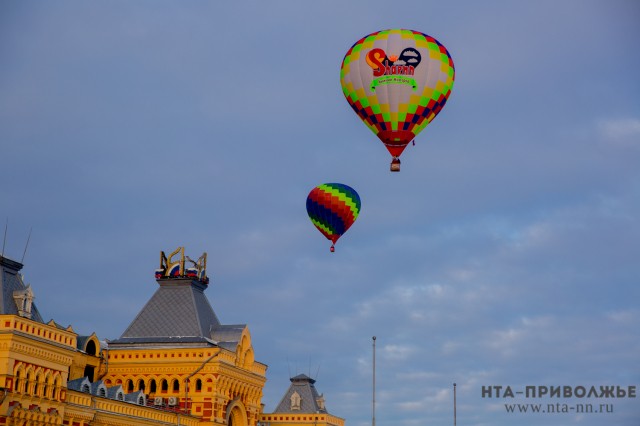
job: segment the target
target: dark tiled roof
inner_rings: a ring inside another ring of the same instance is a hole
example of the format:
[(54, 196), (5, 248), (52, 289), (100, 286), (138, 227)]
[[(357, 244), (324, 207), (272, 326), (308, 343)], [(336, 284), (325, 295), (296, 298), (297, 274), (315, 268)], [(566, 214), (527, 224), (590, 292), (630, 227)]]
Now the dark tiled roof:
[(122, 337), (108, 342), (108, 346), (112, 348), (119, 345), (124, 345), (128, 346), (137, 345), (148, 345), (152, 344), (155, 346), (164, 346), (169, 347), (178, 345), (181, 346), (190, 346), (194, 344), (197, 346), (201, 346), (200, 344), (205, 343), (210, 345), (216, 343), (205, 337), (175, 337), (167, 336), (165, 337), (154, 337), (132, 338)]
[[(18, 315), (18, 308), (14, 299), (14, 291), (23, 291), (28, 287), (23, 283), (21, 275), (19, 273), (23, 266), (22, 264), (7, 258), (0, 256), (0, 314)], [(44, 322), (34, 302), (31, 307), (31, 319), (43, 323)]]
[(230, 351), (235, 351), (238, 343), (241, 339), (243, 330), (247, 328), (246, 324), (238, 324), (234, 325), (219, 325), (215, 327), (212, 327), (210, 335), (212, 340), (219, 346)]
[(146, 396), (142, 390), (141, 390), (134, 392), (130, 393), (126, 393), (124, 396), (124, 401), (129, 402), (140, 405), (146, 405), (146, 400), (147, 402)]
[(125, 393), (124, 392), (122, 385), (114, 385), (116, 386), (108, 387), (107, 390), (107, 397), (110, 399), (120, 400), (124, 400)]
[(92, 385), (87, 376), (82, 378), (75, 379), (67, 382), (67, 389), (74, 390), (79, 392), (83, 392), (90, 393)]
[[(324, 407), (323, 396), (318, 393), (314, 386), (315, 380), (310, 378), (304, 374), (300, 374), (290, 379), (291, 385), (274, 411), (274, 413), (327, 413), (326, 407)], [(292, 397), (296, 392), (300, 397), (300, 408), (296, 409), (292, 408)]]
[(243, 331), (246, 327), (246, 324), (237, 324), (235, 325), (219, 325), (212, 327), (210, 333), (211, 337), (214, 341), (222, 343), (225, 342), (238, 342), (240, 339)]
[(109, 346), (121, 344), (139, 344), (160, 343), (169, 344), (176, 343), (180, 344), (189, 343), (211, 343), (211, 331), (220, 327), (220, 323), (204, 293), (205, 285), (191, 279), (179, 278), (158, 280), (159, 288), (128, 327), (119, 339), (109, 342)]

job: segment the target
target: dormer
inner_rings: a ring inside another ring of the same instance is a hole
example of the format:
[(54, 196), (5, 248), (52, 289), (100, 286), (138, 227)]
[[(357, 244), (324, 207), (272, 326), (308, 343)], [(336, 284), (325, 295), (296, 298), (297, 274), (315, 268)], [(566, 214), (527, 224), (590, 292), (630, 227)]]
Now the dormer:
[(13, 299), (16, 304), (17, 310), (19, 316), (27, 318), (31, 318), (32, 314), (32, 309), (33, 301), (35, 297), (30, 285), (27, 285), (24, 289), (20, 290), (15, 290), (13, 293)]
[(320, 410), (325, 410), (325, 400), (323, 394), (320, 394), (320, 396), (316, 398), (316, 402)]
[(301, 406), (301, 399), (302, 399), (300, 395), (297, 391), (294, 391), (290, 398), (290, 408), (292, 411), (296, 410), (300, 410)]

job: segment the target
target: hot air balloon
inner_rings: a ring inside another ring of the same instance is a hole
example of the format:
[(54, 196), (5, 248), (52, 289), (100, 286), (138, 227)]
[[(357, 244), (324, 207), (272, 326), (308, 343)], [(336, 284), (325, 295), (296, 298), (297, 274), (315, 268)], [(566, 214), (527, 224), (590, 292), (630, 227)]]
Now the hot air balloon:
[(361, 119), (385, 145), (392, 157), (391, 171), (400, 171), (399, 157), (407, 145), (431, 122), (444, 106), (451, 92), (455, 75), (454, 64), (448, 51), (438, 40), (420, 32), (404, 29), (391, 29), (376, 32), (366, 36), (355, 43), (346, 54), (343, 60), (340, 72), (340, 79), (343, 92), (348, 102)]
[(338, 240), (351, 226), (359, 215), (361, 205), (361, 201), (357, 192), (352, 188), (344, 184), (338, 183), (326, 183), (313, 188), (309, 194), (306, 201), (306, 208), (310, 219), (317, 229), (328, 239), (332, 241), (331, 252), (335, 252), (335, 244)]

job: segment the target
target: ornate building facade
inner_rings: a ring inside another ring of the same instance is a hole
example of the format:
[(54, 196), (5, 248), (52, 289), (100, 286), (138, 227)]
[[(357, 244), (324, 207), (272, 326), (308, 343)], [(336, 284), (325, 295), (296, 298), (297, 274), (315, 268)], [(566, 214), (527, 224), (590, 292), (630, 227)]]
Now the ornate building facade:
[[(198, 426), (272, 426), (305, 424), (343, 426), (344, 420), (327, 414), (321, 395), (316, 394), (311, 378), (307, 383), (312, 387), (299, 387), (297, 405), (292, 405), (293, 415), (273, 417), (284, 412), (281, 406), (272, 414), (263, 413), (261, 401), (268, 366), (255, 360), (249, 329), (245, 324), (221, 324), (204, 293), (210, 283), (206, 273), (206, 253), (195, 261), (184, 255), (184, 248), (180, 247), (168, 256), (161, 252), (160, 268), (156, 270), (157, 290), (118, 339), (101, 342), (95, 334), (80, 336), (70, 326), (64, 327), (52, 321), (44, 322), (36, 305), (34, 292), (21, 275), (22, 264), (0, 255), (0, 426), (66, 425), (71, 426), (175, 425)], [(296, 417), (310, 410), (316, 410), (314, 416)], [(294, 378), (291, 385), (300, 384), (300, 378)]]

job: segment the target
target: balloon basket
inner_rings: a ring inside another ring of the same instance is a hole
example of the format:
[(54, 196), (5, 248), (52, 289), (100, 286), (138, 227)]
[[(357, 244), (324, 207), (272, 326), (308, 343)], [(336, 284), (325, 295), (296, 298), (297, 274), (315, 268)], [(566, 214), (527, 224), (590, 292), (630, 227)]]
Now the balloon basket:
[(400, 165), (401, 163), (399, 159), (400, 158), (394, 157), (390, 165), (390, 171), (393, 172), (399, 172), (400, 170)]

